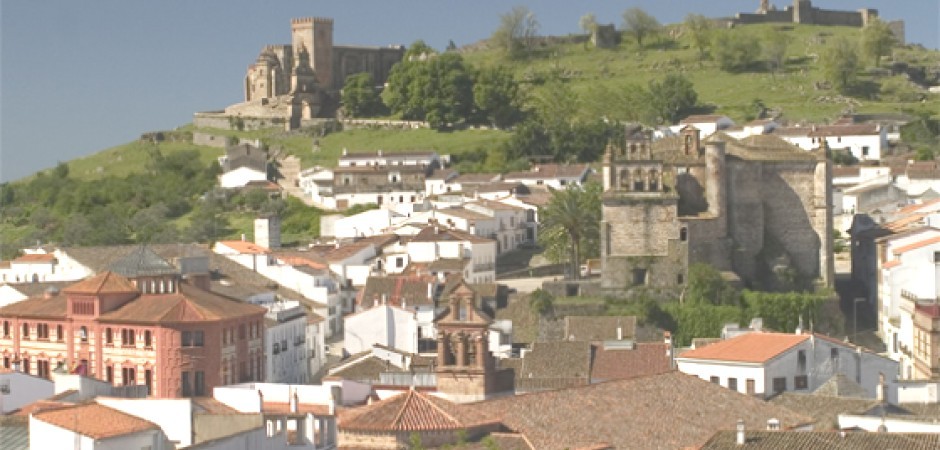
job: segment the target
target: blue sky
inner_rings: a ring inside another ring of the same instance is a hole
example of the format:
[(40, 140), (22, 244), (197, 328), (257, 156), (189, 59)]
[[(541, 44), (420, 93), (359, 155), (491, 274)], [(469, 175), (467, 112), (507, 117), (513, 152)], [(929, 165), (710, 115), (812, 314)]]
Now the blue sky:
[[(578, 33), (578, 18), (592, 11), (601, 23), (620, 23), (621, 11), (637, 5), (666, 23), (680, 22), (690, 11), (716, 17), (756, 9), (759, 0), (682, 0), (584, 1), (550, 0), (524, 2), (429, 0), (312, 1), (284, 0), (269, 2), (242, 0), (97, 0), (93, 2), (13, 0), (0, 3), (0, 181), (14, 180), (55, 164), (136, 139), (142, 132), (172, 128), (190, 122), (193, 112), (220, 108), (242, 100), (241, 82), (247, 67), (265, 44), (289, 43), (289, 22), (292, 17), (321, 16), (334, 18), (334, 43), (370, 45), (409, 44), (420, 38), (440, 50), (451, 40), (461, 46), (486, 38), (498, 24), (499, 16), (518, 4), (526, 5), (538, 16), (542, 34)], [(883, 18), (906, 20), (908, 41), (939, 48), (940, 3), (936, 0), (816, 0), (814, 5), (834, 9), (878, 8)], [(791, 2), (778, 0), (771, 2), (782, 7)]]

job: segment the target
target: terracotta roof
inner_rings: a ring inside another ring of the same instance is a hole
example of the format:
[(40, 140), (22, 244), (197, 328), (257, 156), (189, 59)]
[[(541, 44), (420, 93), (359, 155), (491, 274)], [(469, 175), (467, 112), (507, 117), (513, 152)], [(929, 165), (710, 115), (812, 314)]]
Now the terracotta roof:
[(935, 236), (930, 238), (912, 243), (892, 250), (895, 255), (900, 255), (907, 252), (928, 246), (933, 244), (940, 243), (940, 236)]
[(266, 414), (312, 414), (318, 416), (329, 416), (329, 406), (327, 405), (303, 403), (298, 403), (296, 412), (290, 412), (290, 404), (287, 402), (271, 402), (265, 401), (262, 406), (262, 412)]
[(493, 219), (493, 217), (488, 215), (464, 208), (461, 206), (459, 207), (453, 207), (436, 210), (434, 215), (452, 216), (472, 221), (477, 220), (486, 220)]
[(366, 284), (357, 295), (357, 302), (360, 306), (364, 305), (371, 307), (373, 300), (385, 298), (388, 303), (400, 307), (404, 299), (406, 305), (434, 305), (434, 295), (437, 284), (435, 278), (430, 275), (413, 275), (409, 276), (371, 276), (366, 280)]
[(522, 195), (515, 197), (520, 201), (527, 204), (535, 206), (542, 206), (547, 205), (552, 197), (552, 193), (545, 191), (536, 191), (526, 195)]
[(39, 420), (77, 433), (95, 439), (104, 439), (151, 430), (161, 430), (156, 424), (96, 403), (75, 406), (40, 412), (32, 416)]
[(664, 373), (672, 371), (671, 361), (667, 353), (670, 348), (664, 343), (637, 343), (633, 349), (607, 348), (603, 345), (594, 345), (593, 359), (591, 369), (591, 375), (592, 381), (623, 379)]
[(527, 192), (528, 187), (524, 184), (518, 181), (513, 182), (496, 182), (488, 183), (472, 186), (469, 190), (465, 189), (471, 193), (487, 193), (502, 192), (524, 194)]
[(884, 269), (890, 269), (901, 265), (902, 262), (899, 260), (894, 260), (886, 262), (882, 265), (883, 270)]
[(493, 240), (477, 236), (460, 230), (450, 229), (440, 226), (425, 226), (422, 230), (412, 237), (411, 242), (429, 242), (452, 241), (466, 241), (474, 243), (482, 243), (495, 242)]
[(856, 124), (852, 125), (820, 126), (815, 127), (815, 130), (812, 131), (807, 135), (813, 137), (846, 136), (875, 135), (880, 134), (880, 127), (876, 124)]
[[(564, 320), (565, 330), (564, 339), (569, 340), (595, 342), (607, 340), (630, 339), (634, 338), (636, 331), (637, 318), (633, 316), (566, 316)], [(618, 327), (621, 331), (618, 338)]]
[(839, 430), (838, 414), (860, 414), (879, 404), (878, 400), (853, 397), (841, 397), (825, 394), (812, 394), (789, 392), (785, 392), (773, 397), (769, 402), (810, 416), (815, 419), (814, 430)]
[(453, 272), (460, 273), (470, 264), (471, 260), (470, 258), (438, 258), (428, 264), (428, 270), (435, 272)]
[(139, 292), (136, 286), (128, 279), (116, 273), (110, 271), (106, 271), (71, 285), (62, 291), (67, 294), (75, 293), (82, 294), (101, 294), (130, 293)]
[(219, 241), (218, 243), (230, 248), (241, 254), (266, 254), (271, 252), (271, 250), (265, 247), (256, 244), (252, 242), (235, 240), (230, 241)]
[(812, 127), (798, 127), (779, 127), (775, 128), (772, 132), (773, 135), (783, 136), (798, 137), (808, 137), (812, 131)]
[(537, 342), (532, 344), (532, 349), (523, 357), (521, 370), (516, 373), (517, 387), (525, 390), (554, 389), (583, 385), (590, 383), (591, 357), (591, 346), (589, 342), (567, 341), (558, 342)]
[(589, 166), (585, 164), (576, 164), (572, 165), (566, 164), (536, 164), (528, 171), (511, 172), (507, 173), (503, 176), (504, 180), (545, 179), (552, 178), (568, 178), (581, 177), (589, 170)]
[(860, 176), (861, 170), (860, 166), (835, 166), (832, 170), (832, 178), (845, 177), (856, 177)]
[(733, 429), (738, 419), (743, 418), (749, 429), (762, 429), (770, 418), (779, 419), (784, 430), (811, 423), (811, 418), (749, 396), (743, 395), (690, 375), (673, 371), (662, 374), (594, 384), (589, 386), (518, 395), (469, 404), (465, 407), (499, 420), (509, 429), (525, 436), (534, 447), (543, 450), (575, 449), (606, 443), (612, 448), (675, 449), (702, 445), (718, 430)]
[(701, 449), (709, 450), (794, 449), (866, 450), (912, 450), (933, 449), (940, 448), (940, 434), (930, 433), (887, 433), (820, 431), (745, 431), (746, 442), (743, 446), (736, 443), (736, 431), (727, 430), (716, 433)]
[(934, 199), (921, 203), (909, 205), (902, 208), (897, 211), (897, 214), (902, 215), (909, 214), (917, 211), (928, 206), (937, 205), (935, 204), (940, 203), (940, 199)]
[(687, 351), (678, 358), (683, 359), (716, 360), (756, 363), (763, 363), (776, 357), (811, 337), (805, 334), (800, 335), (783, 333), (754, 332), (721, 341), (701, 348)]
[(340, 415), (338, 426), (339, 430), (360, 431), (404, 432), (415, 431), (456, 430), (497, 422), (483, 415), (462, 408), (458, 405), (438, 397), (434, 397), (412, 389), (403, 394), (369, 405), (345, 411)]
[(25, 254), (11, 261), (14, 263), (21, 263), (25, 264), (36, 263), (49, 263), (57, 261), (55, 255), (51, 254)]
[(340, 262), (358, 253), (373, 243), (361, 240), (353, 243), (342, 245), (323, 254), (323, 257), (330, 262)]
[(935, 318), (940, 317), (940, 304), (935, 303), (931, 304), (927, 304), (915, 303), (915, 313), (921, 313), (927, 315), (928, 317)]
[(380, 374), (388, 372), (405, 372), (404, 370), (387, 362), (387, 361), (372, 355), (371, 350), (366, 351), (358, 354), (360, 359), (356, 361), (357, 356), (349, 357), (354, 361), (350, 363), (344, 360), (344, 366), (330, 371), (329, 376), (348, 380), (369, 383), (377, 383), (380, 379)]
[(148, 323), (169, 323), (210, 321), (254, 315), (263, 315), (265, 309), (261, 307), (197, 288), (186, 282), (180, 282), (178, 293), (142, 295), (113, 311), (100, 315), (101, 322)]
[(277, 251), (273, 255), (285, 264), (293, 266), (306, 266), (315, 269), (327, 269), (327, 264), (323, 257), (318, 253), (311, 251)]
[(915, 213), (883, 225), (882, 227), (890, 231), (896, 232), (904, 230), (911, 227), (911, 226), (920, 224), (922, 219), (928, 215), (925, 213)]
[(0, 316), (7, 317), (26, 317), (49, 318), (65, 318), (67, 310), (67, 301), (66, 296), (59, 294), (49, 298), (39, 297), (26, 299), (18, 302), (12, 303), (0, 308)]
[(226, 296), (237, 298), (243, 301), (247, 301), (249, 297), (262, 292), (275, 292), (279, 297), (288, 299), (301, 301), (309, 308), (312, 303), (296, 291), (284, 287), (250, 269), (235, 262), (223, 255), (212, 253), (209, 256), (209, 264), (212, 281), (212, 290)]

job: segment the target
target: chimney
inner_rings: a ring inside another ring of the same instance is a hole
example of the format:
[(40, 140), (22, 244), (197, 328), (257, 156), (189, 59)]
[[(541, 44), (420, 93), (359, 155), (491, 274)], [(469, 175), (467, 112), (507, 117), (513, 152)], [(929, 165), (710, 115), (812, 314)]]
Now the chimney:
[(736, 444), (739, 446), (743, 446), (746, 442), (745, 429), (745, 425), (743, 419), (738, 419), (736, 427)]
[(330, 391), (330, 398), (328, 403), (329, 411), (329, 415), (335, 415), (336, 406), (342, 403), (342, 390), (340, 386), (331, 386)]
[(884, 373), (879, 373), (879, 382), (876, 391), (876, 398), (879, 403), (884, 404), (886, 401), (886, 388), (885, 377)]
[(619, 341), (623, 340), (623, 331), (622, 327), (618, 326), (616, 332), (617, 330), (617, 340)]
[(772, 418), (767, 421), (767, 430), (770, 431), (779, 431), (780, 429), (780, 423), (779, 419), (773, 418)]
[(258, 412), (263, 412), (264, 408), (264, 397), (263, 393), (259, 388), (258, 392), (259, 402)]
[(292, 414), (294, 414), (298, 412), (298, 406), (299, 398), (296, 389), (294, 389), (293, 393), (290, 397), (289, 402), (289, 409)]
[(241, 235), (241, 241), (244, 242), (246, 241), (246, 235), (247, 234), (243, 233)]

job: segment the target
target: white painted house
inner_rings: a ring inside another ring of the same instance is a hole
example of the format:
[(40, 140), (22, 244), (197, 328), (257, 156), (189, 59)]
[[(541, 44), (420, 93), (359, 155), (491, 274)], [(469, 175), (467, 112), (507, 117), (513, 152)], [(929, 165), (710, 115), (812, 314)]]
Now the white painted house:
[[(24, 406), (39, 400), (50, 397), (54, 394), (54, 383), (47, 379), (27, 374), (8, 368), (0, 367), (0, 415), (8, 414)], [(4, 360), (4, 365), (10, 362)]]
[[(426, 227), (407, 242), (405, 248), (411, 263), (427, 263), (430, 271), (442, 275), (446, 273), (461, 273), (466, 281), (472, 283), (485, 283), (494, 282), (496, 278), (495, 271), (497, 252), (496, 240), (481, 237), (461, 231), (447, 228), (436, 225)], [(435, 269), (436, 265), (441, 269)]]
[(860, 161), (877, 161), (881, 159), (888, 148), (888, 144), (886, 130), (876, 124), (853, 124), (851, 125), (815, 125), (803, 127), (779, 127), (774, 130), (773, 134), (807, 151), (814, 150), (820, 147), (824, 141), (832, 151), (846, 151)]
[(267, 181), (267, 151), (248, 143), (243, 143), (236, 146), (228, 147), (225, 156), (219, 159), (223, 172), (219, 179), (219, 183), (222, 188), (239, 188), (244, 187), (250, 183)]
[(755, 332), (734, 337), (681, 353), (676, 359), (678, 370), (739, 392), (767, 398), (779, 393), (789, 391), (811, 393), (835, 375), (843, 374), (863, 387), (871, 398), (875, 398), (882, 373), (891, 383), (897, 379), (898, 363), (890, 359), (822, 335)]
[(396, 349), (408, 353), (418, 353), (418, 322), (413, 311), (389, 304), (383, 303), (363, 310), (345, 317), (344, 334), (344, 349), (350, 354), (355, 354), (372, 349), (375, 344)]
[(75, 448), (85, 450), (117, 450), (134, 449), (171, 450), (175, 448), (160, 427), (154, 423), (97, 403), (90, 403), (43, 411), (29, 415), (30, 449), (54, 449)]
[(592, 174), (592, 169), (586, 164), (535, 164), (529, 171), (513, 172), (506, 173), (503, 177), (503, 181), (509, 183), (521, 183), (527, 186), (543, 186), (555, 189), (563, 189), (568, 186), (572, 185), (579, 186), (586, 182), (588, 175)]
[(671, 126), (670, 129), (673, 134), (679, 134), (682, 129), (690, 126), (700, 131), (702, 137), (706, 137), (718, 131), (724, 130), (735, 125), (734, 121), (728, 117), (723, 115), (692, 115), (680, 120), (678, 125)]

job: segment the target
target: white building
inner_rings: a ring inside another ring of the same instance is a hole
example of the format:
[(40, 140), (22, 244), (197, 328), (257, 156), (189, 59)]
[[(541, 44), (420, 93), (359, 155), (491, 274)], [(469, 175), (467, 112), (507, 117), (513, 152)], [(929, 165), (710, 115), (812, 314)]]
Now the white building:
[(858, 161), (880, 160), (888, 148), (887, 135), (885, 129), (876, 124), (858, 124), (856, 125), (841, 125), (821, 126), (817, 125), (802, 127), (782, 127), (774, 129), (773, 134), (807, 151), (814, 150), (820, 147), (824, 140), (832, 151), (845, 151), (855, 157)]
[(441, 167), (443, 162), (441, 156), (433, 151), (422, 151), (386, 152), (382, 150), (378, 150), (375, 152), (349, 152), (344, 148), (342, 155), (338, 160), (338, 167), (385, 166), (408, 166)]
[(573, 185), (578, 186), (583, 184), (592, 171), (588, 165), (584, 164), (536, 164), (528, 171), (507, 173), (503, 177), (503, 182), (514, 183), (521, 183), (527, 186), (543, 186), (555, 189), (563, 189), (568, 186)]
[(355, 354), (371, 349), (376, 344), (396, 349), (408, 353), (418, 353), (418, 325), (415, 312), (404, 308), (385, 303), (368, 308), (345, 317), (344, 334), (344, 349), (350, 354)]
[(260, 182), (267, 181), (267, 151), (249, 143), (242, 143), (235, 146), (227, 147), (225, 157), (218, 158), (224, 172), (220, 176), (219, 184), (223, 188), (241, 188), (252, 182)]
[(875, 398), (882, 373), (891, 383), (897, 379), (898, 363), (892, 360), (822, 335), (752, 332), (681, 353), (675, 360), (680, 371), (745, 394), (767, 397), (786, 391), (811, 393), (835, 375), (844, 374), (864, 388), (871, 398)]
[(305, 309), (296, 301), (261, 304), (267, 309), (265, 316), (266, 325), (264, 341), (266, 345), (265, 354), (265, 380), (274, 383), (290, 383), (301, 384), (308, 383), (314, 374), (321, 366), (310, 361), (310, 357), (316, 357), (317, 362), (322, 361), (323, 349), (323, 336), (316, 323), (309, 323)]
[(734, 121), (728, 117), (723, 115), (692, 115), (680, 120), (678, 125), (671, 126), (670, 129), (674, 135), (680, 134), (680, 131), (686, 127), (690, 126), (700, 131), (702, 137), (706, 137), (718, 131), (722, 131), (735, 125)]
[(446, 228), (436, 225), (425, 227), (405, 244), (405, 248), (411, 263), (426, 263), (431, 272), (442, 276), (448, 273), (461, 273), (465, 280), (471, 283), (485, 283), (494, 282), (496, 278), (495, 274), (497, 251), (496, 241), (461, 231)]
[(0, 415), (8, 414), (24, 406), (39, 400), (50, 397), (54, 394), (54, 383), (47, 379), (27, 374), (8, 368), (0, 367)]
[(42, 411), (30, 415), (29, 423), (30, 433), (30, 449), (48, 449), (75, 448), (85, 450), (118, 450), (135, 449), (170, 450), (175, 448), (157, 424), (96, 403), (90, 403)]

